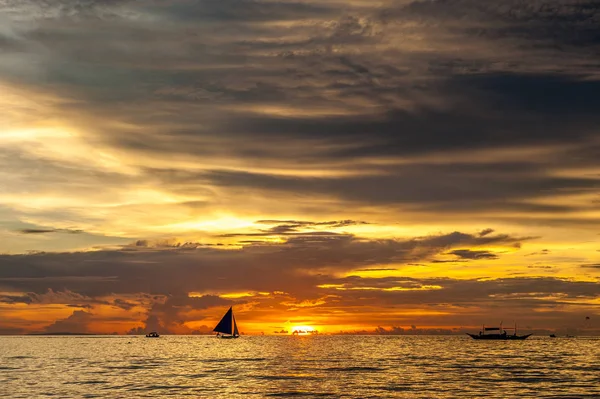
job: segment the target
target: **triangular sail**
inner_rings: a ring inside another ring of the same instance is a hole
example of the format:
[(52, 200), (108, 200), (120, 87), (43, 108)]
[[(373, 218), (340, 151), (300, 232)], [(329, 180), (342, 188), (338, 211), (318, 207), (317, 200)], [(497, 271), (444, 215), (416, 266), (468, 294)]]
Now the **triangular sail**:
[(234, 323), (232, 308), (231, 306), (230, 308), (226, 313), (221, 320), (213, 330), (215, 332), (226, 334), (232, 334), (233, 330), (233, 321)]
[(234, 336), (239, 336), (239, 333), (236, 321), (235, 322), (235, 318), (232, 313), (233, 320), (233, 324), (234, 328), (233, 333)]

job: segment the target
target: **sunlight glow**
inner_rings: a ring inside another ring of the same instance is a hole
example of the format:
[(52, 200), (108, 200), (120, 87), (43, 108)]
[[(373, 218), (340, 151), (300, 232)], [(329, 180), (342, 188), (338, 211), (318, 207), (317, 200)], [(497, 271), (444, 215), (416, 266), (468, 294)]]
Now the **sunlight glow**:
[(254, 226), (254, 222), (255, 218), (248, 219), (240, 218), (235, 216), (223, 215), (220, 216), (213, 214), (207, 219), (166, 225), (161, 227), (169, 231), (191, 230), (226, 231), (240, 229), (245, 229)]
[(301, 325), (296, 325), (298, 326), (293, 326), (291, 329), (291, 335), (311, 335), (318, 334), (318, 332), (315, 328), (311, 326)]
[(439, 290), (444, 287), (437, 285), (423, 285), (416, 287), (403, 287), (399, 286), (393, 287), (372, 287), (368, 286), (360, 287), (348, 287), (344, 284), (325, 284), (317, 286), (319, 288), (329, 289), (331, 288), (342, 291), (351, 290), (379, 291), (406, 291)]
[(214, 295), (218, 296), (222, 298), (231, 299), (235, 299), (252, 297), (261, 296), (268, 296), (271, 294), (268, 292), (235, 292), (227, 293), (205, 292), (190, 292), (187, 297), (201, 297), (207, 295)]

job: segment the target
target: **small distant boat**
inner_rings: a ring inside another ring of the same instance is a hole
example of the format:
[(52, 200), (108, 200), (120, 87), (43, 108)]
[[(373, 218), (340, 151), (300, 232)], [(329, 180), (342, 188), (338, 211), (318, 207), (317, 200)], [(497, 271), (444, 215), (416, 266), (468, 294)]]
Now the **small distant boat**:
[[(486, 327), (484, 325), (478, 335), (474, 334), (467, 333), (471, 338), (478, 340), (524, 340), (533, 334), (521, 335), (522, 336), (517, 335), (517, 328), (516, 323), (514, 328), (503, 328), (501, 322), (500, 327)], [(514, 330), (513, 334), (508, 334), (506, 330)], [(486, 333), (489, 331), (499, 331), (496, 333), (494, 332), (490, 333)], [(502, 331), (502, 333), (499, 332)]]
[(217, 325), (213, 330), (213, 332), (217, 332), (217, 338), (230, 339), (239, 338), (239, 333), (236, 321), (233, 312), (232, 308), (231, 306)]
[(147, 338), (158, 338), (161, 336), (158, 333), (153, 331), (154, 332), (151, 332), (147, 334), (146, 335)]
[(554, 334), (550, 334), (549, 337), (554, 338), (556, 338), (556, 335)]

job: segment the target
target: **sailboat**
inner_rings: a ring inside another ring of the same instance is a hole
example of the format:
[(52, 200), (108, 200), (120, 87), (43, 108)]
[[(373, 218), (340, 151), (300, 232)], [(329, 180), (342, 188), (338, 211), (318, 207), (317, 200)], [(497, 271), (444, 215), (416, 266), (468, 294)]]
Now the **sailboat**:
[(239, 337), (239, 333), (236, 321), (233, 312), (232, 308), (231, 306), (217, 325), (213, 330), (213, 332), (217, 332), (217, 337), (225, 339), (231, 339)]

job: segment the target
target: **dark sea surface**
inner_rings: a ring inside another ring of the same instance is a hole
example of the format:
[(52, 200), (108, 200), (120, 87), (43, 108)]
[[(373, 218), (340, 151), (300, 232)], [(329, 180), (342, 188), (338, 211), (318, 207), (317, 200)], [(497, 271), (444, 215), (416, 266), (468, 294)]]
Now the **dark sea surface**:
[(475, 341), (466, 336), (346, 336), (269, 337), (244, 336), (236, 340), (222, 340), (206, 336), (166, 336), (156, 339), (127, 336), (93, 336), (45, 337), (24, 336), (20, 337), (0, 337), (0, 398), (139, 398), (188, 397), (213, 398), (484, 398), (600, 398), (600, 339), (578, 337), (573, 339), (536, 337), (523, 341)]

